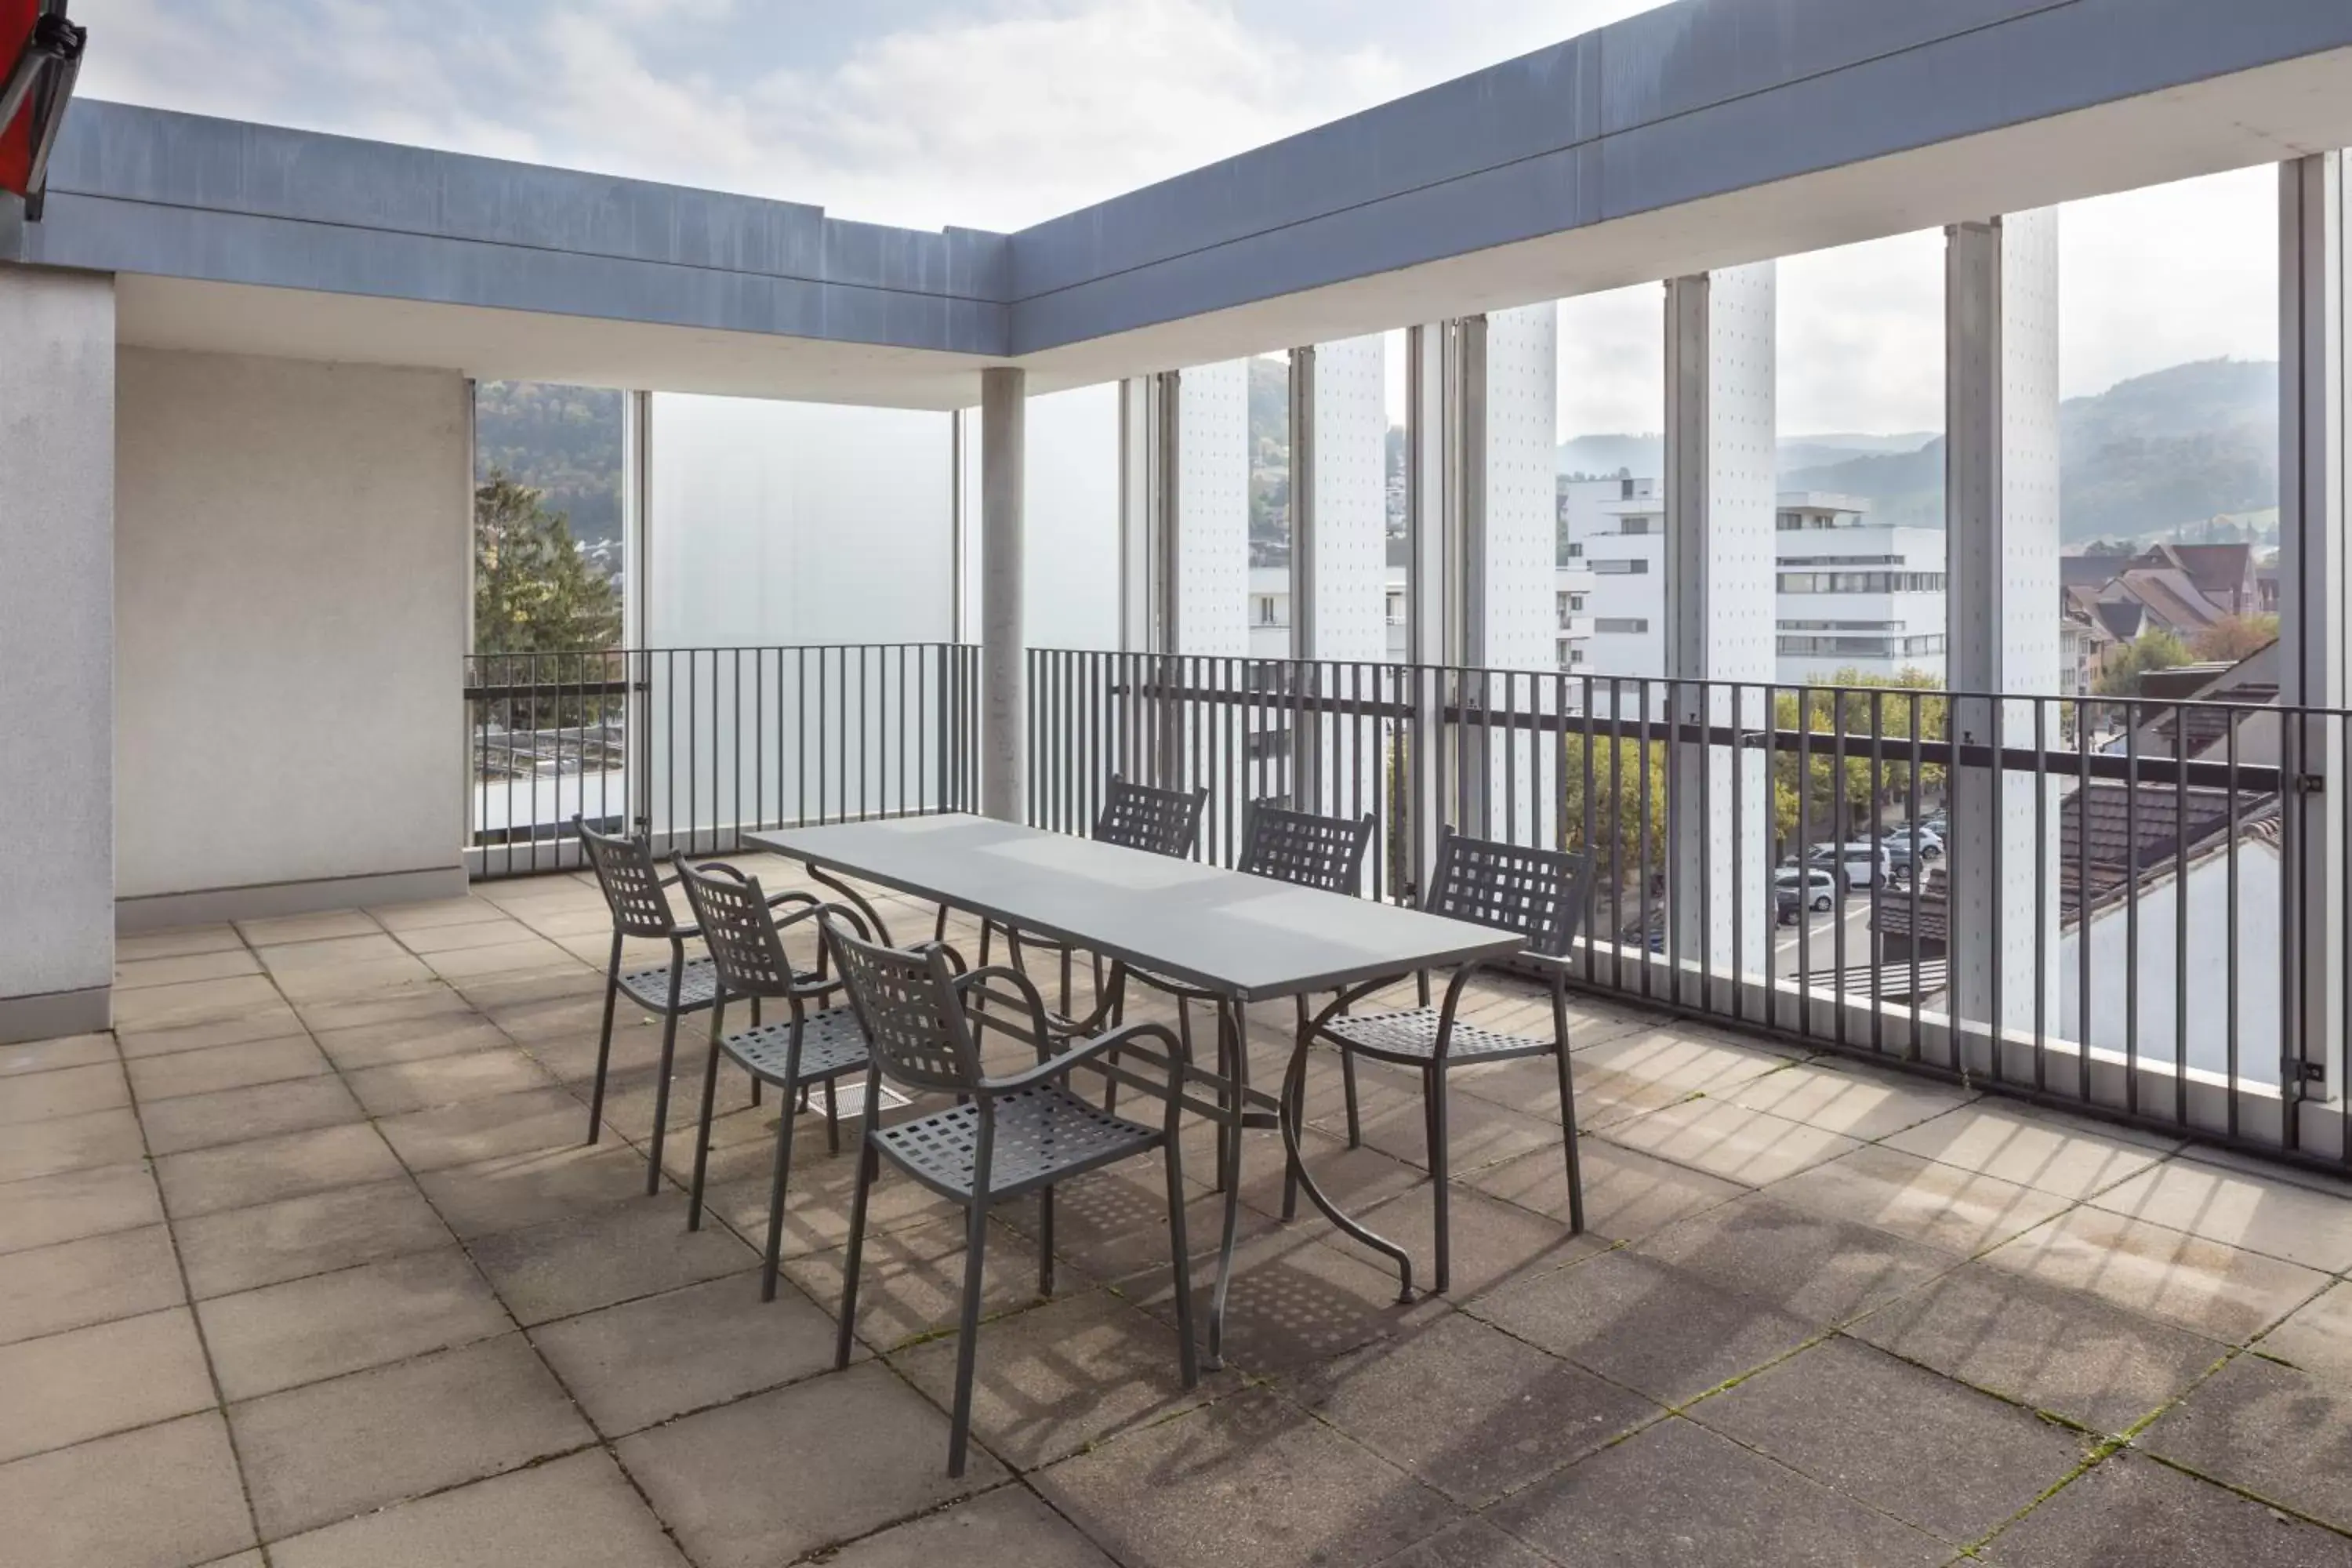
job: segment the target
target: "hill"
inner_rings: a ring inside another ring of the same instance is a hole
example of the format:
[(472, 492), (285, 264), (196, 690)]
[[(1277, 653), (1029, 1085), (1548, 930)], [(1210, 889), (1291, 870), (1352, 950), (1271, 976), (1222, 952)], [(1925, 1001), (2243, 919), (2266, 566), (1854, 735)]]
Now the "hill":
[(549, 509), (567, 514), (573, 539), (599, 561), (609, 555), (608, 568), (617, 566), (622, 541), (622, 480), (625, 397), (617, 390), (535, 383), (482, 382), (477, 389), (476, 437), (478, 481), (495, 469), (544, 493)]

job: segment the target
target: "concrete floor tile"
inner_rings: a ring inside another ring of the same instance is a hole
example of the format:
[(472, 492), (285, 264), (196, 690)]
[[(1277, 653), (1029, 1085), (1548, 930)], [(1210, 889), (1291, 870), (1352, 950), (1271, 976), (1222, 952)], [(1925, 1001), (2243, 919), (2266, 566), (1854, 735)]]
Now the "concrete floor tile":
[(1548, 1559), (1479, 1518), (1459, 1521), (1397, 1554), (1381, 1560), (1376, 1568), (1552, 1568)]
[(399, 1161), (372, 1126), (355, 1123), (278, 1135), (162, 1157), (153, 1164), (166, 1206), (175, 1220), (399, 1177), (404, 1173)]
[(1252, 1391), (1125, 1436), (1037, 1473), (1031, 1481), (1053, 1506), (1129, 1568), (1219, 1568), (1237, 1563), (1269, 1568), (1374, 1562), (1426, 1539), (1459, 1514), (1444, 1496), (1272, 1394)]
[(427, 1060), (473, 1051), (506, 1048), (511, 1043), (500, 1030), (467, 1009), (319, 1031), (317, 1038), (320, 1048), (338, 1068), (349, 1074), (397, 1062)]
[(197, 1307), (223, 1395), (237, 1401), (501, 1334), (514, 1324), (462, 1250), (452, 1247), (358, 1266), (201, 1301)]
[(2035, 1408), (2049, 1410), (2102, 1432), (2119, 1433), (2178, 1396), (2221, 1359), (2226, 1348), (2212, 1340), (2119, 1309), (2098, 1298), (2053, 1286), (1979, 1262), (1969, 1263), (1913, 1295), (1882, 1309), (1846, 1331), (1855, 1337), (1937, 1372)]
[[(860, 1340), (886, 1351), (954, 1326), (959, 1319), (966, 1256), (965, 1231), (961, 1221), (942, 1219), (866, 1236), (862, 1258), (856, 1328)], [(990, 1221), (983, 1261), (982, 1313), (990, 1317), (1028, 1307), (1037, 1301), (1037, 1251), (1031, 1239), (1000, 1221)], [(785, 1260), (782, 1271), (812, 1299), (834, 1313), (842, 1299), (844, 1250), (836, 1247)], [(1056, 1268), (1055, 1293), (1066, 1296), (1091, 1289), (1095, 1281), (1078, 1267), (1065, 1262)]]
[(128, 1026), (117, 1019), (117, 1034), (122, 1058), (127, 1061), (177, 1053), (181, 1051), (305, 1035), (305, 1025), (292, 1007), (282, 1001), (274, 1001), (229, 1017), (144, 1028)]
[(591, 1451), (401, 1504), (279, 1542), (270, 1548), (276, 1568), (686, 1568), (686, 1563), (608, 1455)]
[(478, 922), (496, 922), (509, 918), (495, 905), (485, 900), (468, 895), (457, 897), (369, 907), (366, 912), (384, 929), (399, 936), (435, 928)]
[(1691, 1418), (1790, 1465), (1845, 1495), (1958, 1544), (1981, 1538), (2072, 1473), (2091, 1455), (2092, 1440), (2020, 1408), (1843, 1337), (1826, 1341), (1687, 1409)]
[(160, 1156), (279, 1134), (363, 1121), (364, 1111), (338, 1079), (327, 1075), (190, 1095), (142, 1105), (141, 1114), (150, 1152)]
[(229, 1415), (263, 1539), (271, 1542), (427, 1492), (494, 1475), (593, 1442), (593, 1434), (520, 1333), (283, 1392), (232, 1406)]
[(1892, 1135), (1885, 1141), (1892, 1148), (2074, 1200), (2084, 1199), (2153, 1165), (2179, 1146), (2178, 1141), (2151, 1142), (2134, 1132), (2030, 1111), (2006, 1104), (1980, 1101)]
[(1738, 1084), (1721, 1095), (1734, 1103), (1864, 1141), (1877, 1140), (1970, 1103), (1977, 1096), (1958, 1087), (1822, 1060), (1793, 1064)]
[(7, 1521), (8, 1561), (12, 1568), (176, 1568), (212, 1562), (251, 1545), (255, 1538), (226, 1427), (218, 1413), (209, 1412), (0, 1465), (0, 1519)]
[[(1587, 1225), (1590, 1234), (1619, 1241), (1639, 1240), (1678, 1220), (1746, 1194), (1748, 1187), (1594, 1138), (1585, 1138), (1580, 1149)], [(1564, 1169), (1556, 1151), (1540, 1151), (1464, 1178), (1471, 1186), (1557, 1219), (1566, 1219), (1569, 1208)]]
[(1870, 1145), (1774, 1184), (1768, 1192), (1778, 1202), (1865, 1225), (1951, 1252), (1971, 1255), (2007, 1240), (2063, 1212), (2069, 1201), (2058, 1195), (1878, 1145)]
[(245, 946), (243, 940), (232, 924), (187, 926), (139, 934), (118, 934), (115, 944), (117, 962), (233, 950)]
[(2224, 1483), (2352, 1533), (2352, 1387), (2251, 1355), (2241, 1355), (2197, 1387), (2142, 1435), (2146, 1450)]
[(2242, 1342), (2315, 1297), (2329, 1283), (2324, 1275), (2291, 1263), (2103, 1210), (2079, 1207), (1985, 1254), (1984, 1262), (2050, 1283), (2095, 1294), (2126, 1308), (2179, 1324), (2214, 1339)]
[(346, 1072), (345, 1082), (371, 1115), (381, 1117), (553, 1086), (550, 1075), (520, 1049), (509, 1046), (423, 1060), (391, 1063)]
[(112, 1021), (119, 1036), (126, 1037), (203, 1024), (227, 1024), (242, 1018), (278, 1016), (285, 1005), (277, 986), (265, 975), (243, 975), (146, 987), (116, 994), (112, 1001)]
[(137, 1117), (128, 1109), (110, 1109), (13, 1127), (0, 1142), (0, 1183), (139, 1160), (147, 1152)]
[(446, 1246), (454, 1238), (412, 1182), (404, 1177), (174, 1221), (191, 1291), (200, 1300), (377, 1259)]
[(104, 1032), (0, 1045), (0, 1078), (105, 1064), (118, 1060), (119, 1053), (113, 1036)]
[[(1570, 1234), (1565, 1222), (1505, 1203), (1471, 1185), (1455, 1182), (1449, 1194), (1449, 1294), (1457, 1301), (1468, 1300), (1518, 1278), (1548, 1271), (1612, 1245), (1595, 1234)], [(1416, 1284), (1435, 1284), (1434, 1184), (1425, 1180), (1412, 1190), (1371, 1206), (1354, 1210), (1354, 1216), (1377, 1234), (1406, 1249), (1413, 1260)]]
[(475, 1258), (518, 1321), (529, 1326), (744, 1270), (757, 1264), (757, 1255), (722, 1226), (708, 1224), (698, 1233), (686, 1229), (683, 1199), (667, 1190), (660, 1194), (467, 1242)]
[(1011, 1485), (850, 1543), (825, 1560), (829, 1568), (935, 1568), (939, 1563), (1022, 1564), (1024, 1568), (1115, 1568), (1113, 1561), (1026, 1489)]
[(2352, 1268), (2352, 1201), (2336, 1193), (2316, 1191), (2283, 1180), (2182, 1158), (2174, 1159), (2137, 1174), (2090, 1200), (2095, 1207), (2335, 1274)]
[(128, 1064), (131, 1087), (142, 1103), (329, 1074), (333, 1067), (306, 1036), (293, 1037), (207, 1047), (137, 1059)]
[(113, 984), (119, 993), (159, 985), (261, 973), (261, 965), (250, 952), (238, 948), (176, 955), (118, 960)]
[(359, 910), (336, 910), (236, 921), (236, 929), (247, 942), (257, 948), (315, 942), (326, 940), (375, 935), (383, 929), (369, 915)]
[(151, 1312), (183, 1303), (186, 1297), (168, 1228), (157, 1225), (11, 1253), (0, 1266), (0, 1344), (29, 1339), (89, 1324)]
[(121, 1063), (111, 1061), (0, 1079), (0, 1127), (54, 1121), (128, 1106), (131, 1098)]
[[(1104, 1290), (1072, 1296), (982, 1323), (979, 1336), (973, 1394), (974, 1431), (994, 1454), (1022, 1469), (1034, 1468), (1238, 1387), (1235, 1373), (1206, 1373), (1192, 1391), (1181, 1385), (1179, 1345), (1172, 1330)], [(951, 1333), (892, 1353), (890, 1362), (904, 1376), (943, 1407), (951, 1407), (958, 1341)]]
[(2339, 1282), (2293, 1313), (2256, 1342), (2255, 1348), (2264, 1354), (2280, 1358), (2307, 1372), (2352, 1384), (2352, 1282)]
[(1844, 1135), (1738, 1105), (1727, 1100), (1706, 1098), (1686, 1101), (1610, 1125), (1605, 1135), (1609, 1142), (1750, 1186), (1765, 1185), (1855, 1150), (1860, 1142)]
[(518, 1153), (573, 1145), (584, 1141), (588, 1119), (586, 1103), (561, 1089), (551, 1088), (467, 1101), (382, 1119), (377, 1128), (410, 1169), (420, 1173)]
[(761, 1568), (785, 1563), (990, 1486), (1005, 1473), (983, 1450), (972, 1452), (965, 1478), (951, 1480), (945, 1472), (949, 1419), (879, 1364), (866, 1363), (691, 1415), (620, 1440), (615, 1452), (698, 1568)]
[(754, 1277), (734, 1274), (539, 1326), (530, 1336), (597, 1427), (608, 1436), (625, 1435), (682, 1414), (802, 1379), (832, 1368), (835, 1320), (785, 1282), (774, 1301), (761, 1302)]
[(1679, 1024), (1671, 1024), (1593, 1042), (1578, 1042), (1571, 1052), (1580, 1124), (1587, 1129), (1603, 1128), (1632, 1116), (1665, 1108), (1698, 1093), (1723, 1094), (1741, 1083), (1783, 1068), (1791, 1059), (1788, 1053), (1759, 1040), (1736, 1044), (1715, 1033)]
[(429, 1172), (417, 1178), (421, 1188), (458, 1237), (469, 1238), (520, 1229), (644, 1197), (645, 1161), (642, 1152), (614, 1138), (600, 1143), (533, 1151)]
[(1475, 1304), (1470, 1310), (1522, 1339), (1664, 1404), (1679, 1404), (1790, 1352), (1821, 1331), (1760, 1300), (1731, 1292), (1658, 1260), (1620, 1252), (1606, 1254), (1549, 1275), (1514, 1284)]
[(1284, 1392), (1357, 1440), (1468, 1508), (1480, 1508), (1662, 1414), (1660, 1405), (1457, 1312), (1288, 1379)]
[(412, 1024), (425, 1018), (462, 1016), (471, 1012), (468, 1004), (453, 989), (436, 982), (358, 997), (302, 1000), (295, 1009), (306, 1027), (322, 1037), (338, 1031), (391, 1024)]
[(1980, 1553), (1981, 1560), (2006, 1568), (2086, 1568), (2107, 1564), (2149, 1568), (2337, 1568), (2352, 1560), (2352, 1545), (2342, 1537), (2292, 1518), (2152, 1460), (2125, 1451), (2100, 1463), (1999, 1535)]
[(1917, 1288), (1957, 1265), (1959, 1258), (1863, 1226), (1779, 1202), (1769, 1194), (1753, 1194), (1684, 1220), (1639, 1244), (1636, 1250), (1725, 1290), (1758, 1298), (1798, 1318), (1823, 1325), (1839, 1323)]
[(185, 1307), (102, 1323), (0, 1347), (0, 1463), (208, 1408), (216, 1401), (194, 1321)]
[(1944, 1563), (1953, 1555), (1951, 1546), (1885, 1517), (1685, 1419), (1668, 1418), (1499, 1504), (1488, 1519), (1564, 1564), (1647, 1566), (1664, 1562), (1785, 1565), (1789, 1568), (1843, 1568), (1861, 1563), (1879, 1568)]
[(164, 1218), (154, 1179), (144, 1163), (129, 1163), (94, 1167), (0, 1184), (0, 1255), (159, 1223)]

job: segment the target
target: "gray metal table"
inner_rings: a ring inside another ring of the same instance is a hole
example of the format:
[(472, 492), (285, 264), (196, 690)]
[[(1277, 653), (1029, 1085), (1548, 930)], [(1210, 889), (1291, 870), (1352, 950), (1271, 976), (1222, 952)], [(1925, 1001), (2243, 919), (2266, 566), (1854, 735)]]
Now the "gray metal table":
[[(1247, 1003), (1331, 992), (1364, 981), (1503, 956), (1523, 945), (1515, 934), (1372, 901), (969, 815), (945, 814), (746, 835), (747, 841), (824, 872), (845, 875), (1074, 944), (1220, 994), (1241, 1022)], [(1340, 1210), (1317, 1185), (1301, 1157), (1299, 1121), (1307, 1041), (1301, 1032), (1279, 1097), (1250, 1089), (1245, 1032), (1235, 1052), (1233, 1080), (1195, 1068), (1192, 1078), (1220, 1093), (1215, 1103), (1185, 1096), (1187, 1106), (1230, 1127), (1279, 1127), (1290, 1176), (1338, 1228), (1389, 1258), (1399, 1268), (1402, 1297), (1411, 1298), (1411, 1257)], [(1225, 1200), (1218, 1278), (1209, 1316), (1210, 1363), (1219, 1363), (1238, 1213), (1240, 1138), (1232, 1136), (1223, 1171)]]

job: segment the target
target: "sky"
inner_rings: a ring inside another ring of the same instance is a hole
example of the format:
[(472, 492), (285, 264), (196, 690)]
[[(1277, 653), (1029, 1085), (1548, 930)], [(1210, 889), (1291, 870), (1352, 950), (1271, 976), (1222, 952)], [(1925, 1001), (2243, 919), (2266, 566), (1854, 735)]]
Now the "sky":
[[(85, 95), (817, 204), (841, 216), (917, 227), (1017, 228), (1649, 8), (1647, 0), (704, 0), (691, 8), (632, 0), (75, 0), (73, 16), (93, 29), (80, 89)], [(2062, 385), (2073, 396), (2190, 358), (2275, 356), (2275, 177), (2265, 168), (2072, 205), (2062, 213)], [(1781, 261), (1779, 423), (1784, 435), (1937, 430), (1942, 423), (1941, 235), (1926, 233)], [(1562, 436), (1659, 428), (1661, 289), (1648, 285), (1570, 302), (1562, 308), (1559, 424)]]

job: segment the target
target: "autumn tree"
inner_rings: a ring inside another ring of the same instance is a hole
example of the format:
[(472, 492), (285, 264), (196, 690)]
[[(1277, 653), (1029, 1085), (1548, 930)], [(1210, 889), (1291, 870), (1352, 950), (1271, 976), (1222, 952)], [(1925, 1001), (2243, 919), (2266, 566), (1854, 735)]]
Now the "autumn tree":
[(2095, 689), (2100, 696), (2128, 697), (2137, 693), (2144, 674), (2191, 663), (2191, 652), (2178, 634), (2167, 627), (2150, 626), (2132, 641), (2109, 650), (2103, 658)]
[(2279, 634), (2279, 617), (2274, 615), (2228, 615), (2199, 633), (2192, 645), (2194, 654), (2200, 660), (2235, 663), (2275, 643)]

